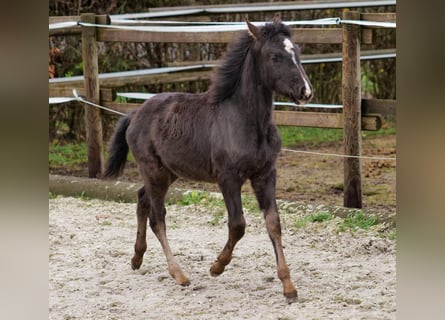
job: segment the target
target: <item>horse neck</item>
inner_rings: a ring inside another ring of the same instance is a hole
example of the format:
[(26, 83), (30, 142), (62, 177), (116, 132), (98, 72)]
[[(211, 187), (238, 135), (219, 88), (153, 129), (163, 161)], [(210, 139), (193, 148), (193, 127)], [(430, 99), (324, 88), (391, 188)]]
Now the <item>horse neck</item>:
[(240, 99), (243, 112), (242, 112), (247, 118), (247, 122), (252, 122), (255, 120), (257, 126), (263, 127), (268, 125), (271, 120), (273, 105), (273, 92), (266, 84), (262, 77), (261, 69), (253, 55), (249, 53), (246, 58), (242, 68), (240, 83), (234, 95), (235, 99)]

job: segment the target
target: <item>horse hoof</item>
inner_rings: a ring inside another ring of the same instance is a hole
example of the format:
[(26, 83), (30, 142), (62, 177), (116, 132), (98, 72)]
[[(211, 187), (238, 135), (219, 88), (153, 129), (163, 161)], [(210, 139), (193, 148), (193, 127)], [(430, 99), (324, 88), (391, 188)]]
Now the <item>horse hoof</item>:
[(190, 281), (188, 278), (184, 277), (184, 278), (176, 280), (176, 282), (177, 284), (182, 286), (184, 287), (189, 286), (191, 282)]
[(291, 304), (297, 301), (298, 299), (298, 295), (297, 291), (292, 291), (294, 292), (285, 293), (284, 295), (288, 304)]
[(217, 261), (211, 266), (210, 271), (210, 275), (214, 277), (218, 276), (224, 272), (225, 266), (220, 263)]
[(142, 260), (133, 258), (131, 261), (131, 266), (132, 270), (138, 270), (140, 267), (142, 263)]
[(137, 270), (141, 267), (140, 266), (136, 266), (132, 264), (131, 265), (132, 270)]

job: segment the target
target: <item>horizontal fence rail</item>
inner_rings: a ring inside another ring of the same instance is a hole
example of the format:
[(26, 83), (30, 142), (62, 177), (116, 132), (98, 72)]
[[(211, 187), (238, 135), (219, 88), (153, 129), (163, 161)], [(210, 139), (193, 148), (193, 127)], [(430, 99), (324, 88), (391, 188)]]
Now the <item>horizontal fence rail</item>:
[[(344, 8), (356, 8), (386, 6), (396, 6), (396, 0), (355, 1), (349, 1), (326, 0), (322, 1), (311, 1), (311, 3), (306, 3), (309, 1), (295, 1), (275, 3), (257, 3), (238, 5), (217, 5), (197, 6), (158, 8), (151, 8), (149, 12), (114, 15), (110, 15), (111, 20), (130, 19), (146, 19), (170, 17), (190, 16), (215, 14), (228, 13), (243, 13), (256, 12), (279, 11), (314, 10)], [(49, 17), (49, 24), (70, 21), (79, 21), (81, 16), (71, 16), (67, 17)], [(366, 20), (376, 20), (374, 19), (363, 19)], [(388, 18), (382, 21), (389, 21)]]

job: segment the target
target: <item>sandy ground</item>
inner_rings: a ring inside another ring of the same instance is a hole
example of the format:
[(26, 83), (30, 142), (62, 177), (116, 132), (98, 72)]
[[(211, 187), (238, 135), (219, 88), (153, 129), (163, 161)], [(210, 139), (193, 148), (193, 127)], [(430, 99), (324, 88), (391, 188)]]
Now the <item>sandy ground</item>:
[(130, 266), (136, 230), (135, 204), (58, 197), (49, 201), (49, 307), (50, 319), (395, 319), (396, 301), (395, 241), (377, 236), (376, 230), (338, 233), (339, 218), (320, 223), (311, 223), (296, 229), (292, 223), (297, 216), (303, 216), (317, 209), (309, 205), (280, 203), (285, 252), (294, 282), (299, 290), (299, 302), (289, 305), (285, 302), (280, 281), (277, 277), (273, 249), (265, 230), (263, 219), (246, 211), (247, 228), (245, 237), (237, 244), (232, 262), (221, 276), (214, 278), (209, 275), (209, 268), (226, 241), (227, 231), (225, 218), (215, 221), (215, 216), (221, 209), (195, 205), (185, 206), (171, 205), (167, 207), (168, 234), (173, 251), (192, 283), (189, 287), (180, 287), (169, 277), (164, 256), (158, 242), (150, 230), (148, 234), (148, 249), (140, 270), (133, 271)]

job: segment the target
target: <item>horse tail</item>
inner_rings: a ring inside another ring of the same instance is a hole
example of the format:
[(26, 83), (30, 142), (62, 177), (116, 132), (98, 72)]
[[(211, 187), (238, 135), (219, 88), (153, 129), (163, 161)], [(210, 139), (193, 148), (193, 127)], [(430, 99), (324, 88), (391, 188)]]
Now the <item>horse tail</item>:
[(122, 118), (118, 121), (117, 125), (109, 146), (109, 157), (106, 166), (105, 171), (102, 177), (106, 179), (114, 179), (121, 175), (124, 169), (127, 158), (127, 155), (129, 151), (129, 147), (126, 140), (126, 132), (131, 120), (131, 114)]

